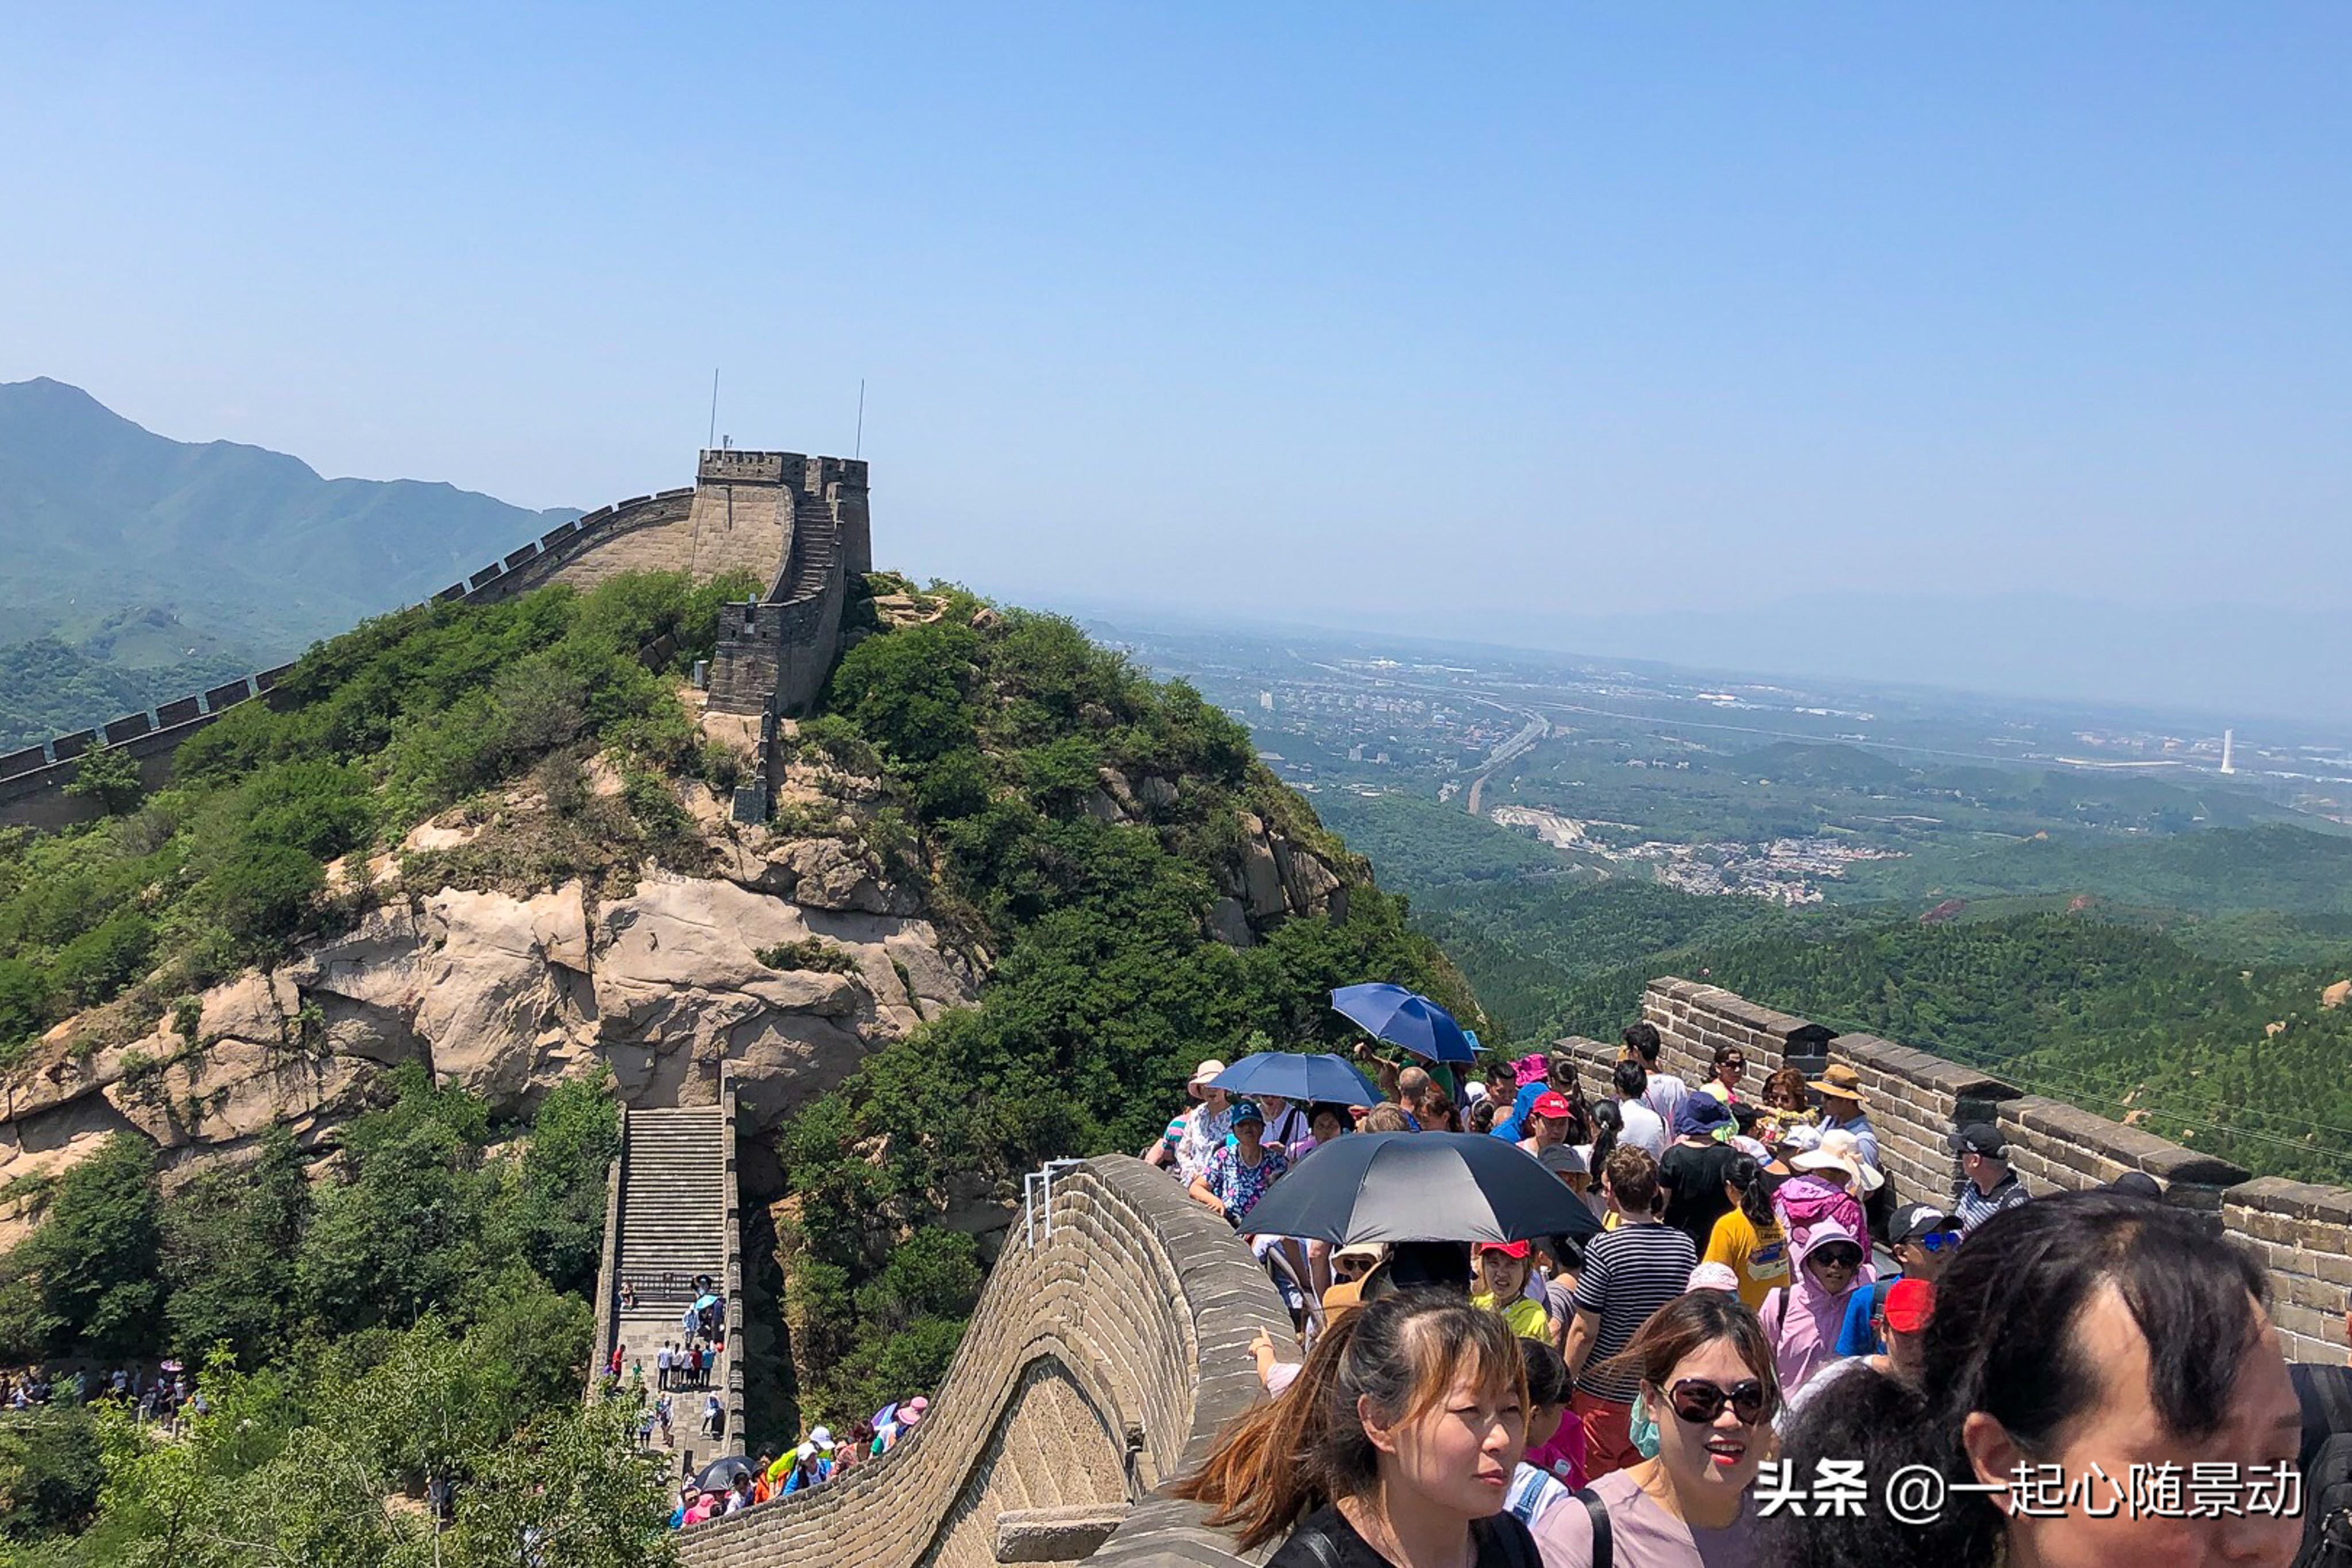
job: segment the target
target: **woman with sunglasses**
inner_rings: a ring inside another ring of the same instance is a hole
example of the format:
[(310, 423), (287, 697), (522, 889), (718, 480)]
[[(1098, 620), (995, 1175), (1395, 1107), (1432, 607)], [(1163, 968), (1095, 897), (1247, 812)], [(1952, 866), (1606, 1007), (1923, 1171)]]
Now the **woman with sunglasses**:
[(1745, 1074), (1747, 1063), (1743, 1050), (1736, 1046), (1718, 1046), (1712, 1054), (1710, 1079), (1701, 1087), (1727, 1106), (1740, 1103), (1738, 1088)]
[(1637, 1376), (1646, 1419), (1640, 1422), (1636, 1443), (1650, 1458), (1610, 1475), (1544, 1514), (1535, 1530), (1546, 1568), (1594, 1568), (1595, 1517), (1606, 1517), (1612, 1562), (1619, 1568), (1740, 1568), (1753, 1561), (1751, 1486), (1771, 1442), (1770, 1423), (1781, 1399), (1772, 1358), (1758, 1318), (1734, 1294), (1704, 1289), (1676, 1298), (1654, 1314), (1615, 1361)]
[(1780, 1386), (1791, 1396), (1836, 1356), (1835, 1347), (1851, 1297), (1869, 1285), (1873, 1274), (1864, 1239), (1835, 1220), (1825, 1220), (1790, 1245), (1793, 1283), (1772, 1291), (1758, 1314), (1771, 1343)]

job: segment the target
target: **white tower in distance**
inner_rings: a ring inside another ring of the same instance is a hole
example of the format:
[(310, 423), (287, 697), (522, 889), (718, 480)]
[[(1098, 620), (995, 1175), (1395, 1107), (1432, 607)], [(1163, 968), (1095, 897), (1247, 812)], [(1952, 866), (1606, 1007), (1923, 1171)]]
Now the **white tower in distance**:
[(2231, 775), (2234, 773), (2233, 758), (2233, 729), (2225, 728), (2224, 742), (2220, 771), (2222, 775)]

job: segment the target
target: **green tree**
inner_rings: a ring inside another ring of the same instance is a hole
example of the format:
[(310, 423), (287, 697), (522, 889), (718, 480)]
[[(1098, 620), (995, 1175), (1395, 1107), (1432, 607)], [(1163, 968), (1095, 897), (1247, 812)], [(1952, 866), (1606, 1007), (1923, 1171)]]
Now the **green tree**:
[(298, 1256), (310, 1206), (302, 1155), (282, 1124), (264, 1131), (259, 1160), (243, 1169), (204, 1169), (163, 1205), (162, 1273), (170, 1291), (166, 1312), (171, 1343), (184, 1355), (197, 1355), (224, 1343), (247, 1364), (257, 1364), (291, 1333), (298, 1305), (288, 1285), (289, 1261)]
[(136, 806), (145, 794), (138, 762), (125, 750), (110, 745), (101, 745), (83, 753), (74, 779), (65, 786), (68, 796), (96, 801), (109, 815), (121, 815)]
[(27, 1243), (47, 1311), (59, 1324), (57, 1348), (79, 1347), (102, 1359), (143, 1354), (156, 1348), (161, 1326), (163, 1288), (152, 1270), (162, 1235), (152, 1146), (135, 1134), (121, 1134), (108, 1139), (93, 1155), (68, 1171), (43, 1224)]

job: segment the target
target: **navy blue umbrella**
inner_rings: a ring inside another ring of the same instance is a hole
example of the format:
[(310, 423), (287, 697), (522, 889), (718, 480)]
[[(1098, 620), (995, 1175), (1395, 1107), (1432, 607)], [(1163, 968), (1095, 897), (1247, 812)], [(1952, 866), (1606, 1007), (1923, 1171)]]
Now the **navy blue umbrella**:
[(1514, 1143), (1484, 1134), (1398, 1133), (1344, 1135), (1320, 1146), (1270, 1186), (1247, 1218), (1251, 1232), (1318, 1239), (1336, 1244), (1363, 1241), (1504, 1241), (1556, 1236), (1582, 1237), (1596, 1233), (1601, 1226), (1585, 1199)]
[(1299, 1103), (1328, 1103), (1343, 1105), (1375, 1105), (1383, 1098), (1378, 1088), (1348, 1061), (1337, 1055), (1259, 1052), (1238, 1061), (1213, 1081), (1213, 1085), (1238, 1096), (1274, 1095)]
[(1442, 1006), (1419, 994), (1391, 984), (1372, 983), (1339, 988), (1331, 992), (1331, 1006), (1371, 1034), (1427, 1060), (1442, 1062), (1469, 1062), (1475, 1060), (1475, 1048), (1465, 1030)]

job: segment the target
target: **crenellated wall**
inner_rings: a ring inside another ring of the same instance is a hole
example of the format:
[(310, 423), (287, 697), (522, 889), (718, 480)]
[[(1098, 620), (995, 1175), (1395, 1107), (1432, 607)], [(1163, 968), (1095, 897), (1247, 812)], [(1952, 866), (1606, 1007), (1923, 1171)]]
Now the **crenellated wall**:
[[(746, 614), (725, 625), (712, 665), (713, 706), (742, 714), (804, 712), (814, 703), (831, 670), (851, 580), (871, 570), (867, 465), (857, 459), (719, 448), (699, 454), (696, 485), (629, 498), (558, 526), (439, 591), (436, 601), (496, 602), (560, 580), (585, 588), (628, 570), (684, 570), (704, 580), (742, 569), (768, 586)], [(0, 824), (54, 829), (100, 815), (100, 805), (66, 795), (85, 750), (100, 743), (100, 730), (82, 730), (0, 757)], [(165, 786), (177, 746), (235, 704), (269, 692), (291, 664), (104, 725), (102, 740), (138, 760), (142, 781), (150, 789)]]
[(1226, 1537), (1201, 1527), (1197, 1509), (1149, 1494), (1202, 1458), (1220, 1427), (1259, 1396), (1248, 1341), (1262, 1328), (1286, 1343), (1290, 1324), (1266, 1278), (1232, 1231), (1188, 1199), (1167, 1174), (1115, 1155), (1055, 1172), (1047, 1216), (1033, 1241), (1017, 1229), (995, 1266), (961, 1346), (921, 1426), (891, 1453), (822, 1488), (684, 1531), (678, 1543), (685, 1568), (901, 1568), (914, 1564), (977, 1568), (1003, 1559), (1038, 1562), (1091, 1561), (1142, 1568), (1211, 1568), (1239, 1563)]
[[(2352, 1302), (2352, 1191), (2269, 1177), (2256, 1179), (2231, 1162), (2000, 1081), (1984, 1071), (1863, 1032), (1843, 1034), (1757, 1004), (1722, 988), (1668, 977), (1651, 982), (1643, 998), (1642, 1016), (1660, 1030), (1662, 1066), (1696, 1082), (1720, 1043), (1739, 1044), (1749, 1063), (1744, 1092), (1755, 1094), (1765, 1073), (1790, 1061), (1815, 1076), (1826, 1062), (1845, 1062), (1859, 1073), (1885, 1169), (1900, 1201), (1944, 1201), (1956, 1194), (1961, 1177), (1947, 1140), (1959, 1126), (1979, 1121), (1998, 1124), (2011, 1148), (2012, 1165), (2031, 1191), (2079, 1190), (2106, 1184), (2128, 1171), (2144, 1172), (2163, 1185), (2166, 1202), (2213, 1215), (2223, 1230), (2261, 1252), (2274, 1289), (2273, 1317), (2286, 1339), (2290, 1359), (2341, 1363), (2347, 1352), (2345, 1313)], [(1590, 1091), (1603, 1083), (1617, 1046), (1569, 1036), (1552, 1047), (1579, 1060)]]

